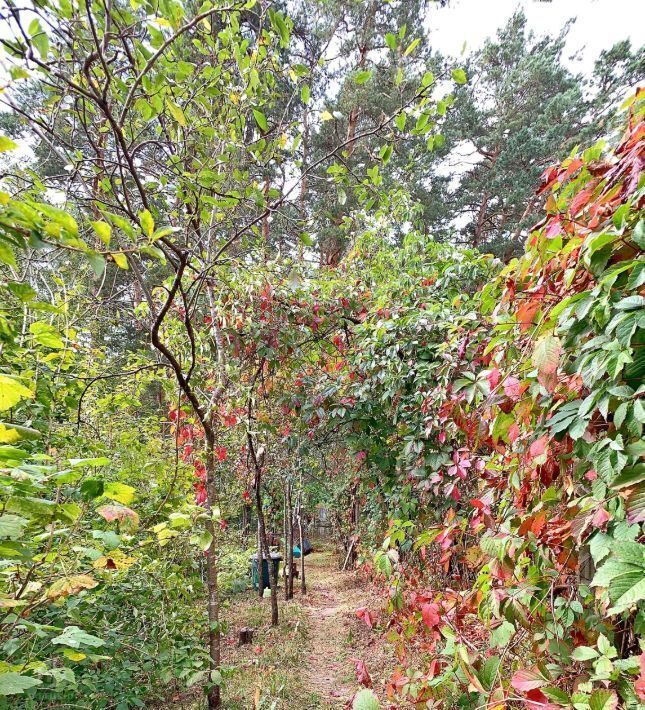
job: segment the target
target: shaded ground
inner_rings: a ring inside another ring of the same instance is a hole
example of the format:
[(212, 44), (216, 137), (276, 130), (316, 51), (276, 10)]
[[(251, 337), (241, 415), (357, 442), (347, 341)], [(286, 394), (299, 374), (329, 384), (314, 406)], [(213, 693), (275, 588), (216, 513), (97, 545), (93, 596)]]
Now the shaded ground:
[(377, 665), (383, 658), (377, 658), (380, 651), (376, 639), (364, 622), (357, 618), (355, 611), (360, 607), (374, 608), (376, 603), (371, 591), (355, 572), (343, 572), (338, 569), (337, 561), (332, 553), (322, 552), (308, 557), (308, 582), (309, 592), (303, 604), (308, 620), (307, 667), (304, 676), (305, 687), (317, 697), (321, 708), (344, 708), (360, 687), (356, 677), (354, 658), (364, 661), (371, 673), (378, 670)]
[[(307, 595), (302, 596), (297, 586), (295, 599), (285, 602), (282, 580), (279, 589), (280, 625), (274, 629), (270, 625), (270, 599), (260, 599), (251, 591), (234, 596), (223, 615), (229, 625), (223, 645), (223, 665), (236, 668), (226, 682), (223, 707), (227, 710), (339, 710), (349, 707), (355, 692), (361, 687), (356, 678), (354, 658), (365, 662), (378, 693), (383, 670), (390, 665), (383, 644), (378, 643), (379, 634), (371, 631), (356, 615), (356, 608), (367, 607), (375, 611), (380, 602), (357, 573), (339, 571), (337, 558), (332, 552), (324, 550), (307, 556)], [(165, 708), (185, 708), (200, 710), (207, 706), (198, 686), (191, 691), (178, 693), (161, 705)], [(239, 647), (236, 642), (242, 626), (254, 629), (253, 643)]]

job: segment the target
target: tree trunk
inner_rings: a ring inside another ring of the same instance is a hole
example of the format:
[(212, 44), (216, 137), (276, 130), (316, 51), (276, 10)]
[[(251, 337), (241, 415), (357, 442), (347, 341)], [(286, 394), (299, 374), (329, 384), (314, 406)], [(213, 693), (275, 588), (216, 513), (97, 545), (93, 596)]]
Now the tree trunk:
[[(219, 672), (221, 661), (221, 638), (219, 614), (218, 570), (216, 548), (216, 530), (212, 516), (213, 505), (216, 500), (217, 490), (215, 476), (215, 462), (213, 442), (207, 439), (206, 452), (206, 471), (207, 477), (206, 484), (207, 496), (205, 508), (208, 514), (206, 529), (213, 538), (206, 554), (208, 602), (209, 640), (209, 668), (211, 672), (211, 682), (214, 674)], [(210, 710), (221, 707), (221, 690), (219, 684), (213, 684), (210, 688), (208, 694), (208, 706)]]
[[(271, 593), (271, 622), (273, 626), (277, 626), (279, 622), (279, 616), (277, 594), (278, 581), (276, 571), (272, 562), (267, 537), (264, 515), (261, 503), (261, 491), (260, 487), (261, 481), (258, 476), (256, 488), (256, 502), (261, 553), (259, 556), (259, 576), (261, 581), (263, 577), (263, 562), (266, 558), (269, 571), (269, 578)], [(262, 583), (258, 585), (261, 587)]]
[[(309, 152), (309, 141), (310, 137), (309, 124), (309, 112), (307, 107), (305, 106), (303, 114), (302, 164), (301, 171), (301, 180), (299, 198), (299, 207), (303, 224), (306, 219), (306, 195), (308, 186), (307, 167)], [(298, 247), (298, 259), (301, 264), (304, 260), (304, 242), (299, 238)]]
[(287, 594), (287, 599), (293, 598), (293, 526), (293, 516), (291, 483), (287, 483), (287, 508), (288, 514), (287, 521), (287, 525), (289, 533), (289, 545), (287, 558), (288, 570), (288, 576), (286, 581), (288, 589)]
[(491, 196), (491, 192), (485, 191), (482, 198), (478, 211), (477, 219), (475, 227), (472, 245), (474, 248), (478, 247), (482, 239), (487, 207)]
[[(284, 491), (283, 529), (284, 535), (284, 556), (285, 564), (286, 565), (289, 557), (289, 538), (288, 513), (288, 482), (285, 482)], [(285, 580), (285, 600), (289, 600), (289, 587), (287, 574), (289, 569), (285, 566), (284, 570)]]
[(258, 593), (260, 598), (263, 598), (264, 586), (263, 567), (262, 562), (264, 558), (263, 555), (263, 548), (260, 527), (260, 517), (258, 514), (257, 531), (257, 558), (258, 580)]
[(248, 539), (250, 531), (250, 512), (251, 510), (249, 505), (245, 503), (243, 507), (242, 514), (242, 535), (244, 546), (247, 547), (248, 545)]
[(301, 491), (298, 495), (297, 512), (297, 521), (299, 536), (299, 542), (301, 551), (300, 564), (300, 570), (301, 578), (300, 585), (302, 594), (306, 594), (305, 565), (304, 547), (303, 538), (302, 511), (302, 502)]

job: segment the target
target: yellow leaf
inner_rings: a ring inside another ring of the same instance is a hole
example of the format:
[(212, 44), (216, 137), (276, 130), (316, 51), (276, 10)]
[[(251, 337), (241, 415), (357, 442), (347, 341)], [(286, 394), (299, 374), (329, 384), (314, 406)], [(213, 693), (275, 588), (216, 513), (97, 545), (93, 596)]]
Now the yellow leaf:
[(19, 434), (15, 428), (7, 428), (4, 424), (0, 423), (0, 444), (11, 444), (17, 441), (21, 438)]
[(166, 105), (170, 113), (175, 120), (183, 127), (187, 127), (187, 122), (184, 114), (182, 109), (175, 103), (171, 99), (166, 99)]
[(116, 252), (111, 254), (112, 257), (119, 268), (126, 270), (129, 268), (127, 258), (125, 254), (120, 252)]
[(15, 608), (20, 606), (24, 606), (28, 604), (28, 600), (20, 600), (14, 599), (2, 598), (0, 601), (0, 608)]
[(106, 497), (116, 501), (125, 505), (131, 503), (134, 499), (136, 491), (133, 487), (117, 482), (110, 482), (105, 484), (103, 495)]
[(77, 662), (84, 660), (86, 658), (86, 654), (76, 651), (70, 648), (63, 649), (63, 655), (70, 660)]
[(126, 569), (136, 562), (135, 558), (127, 556), (121, 550), (113, 550), (107, 555), (102, 556), (96, 559), (93, 564), (93, 567), (97, 569)]
[(143, 230), (145, 234), (149, 237), (153, 235), (154, 229), (154, 221), (152, 216), (148, 210), (143, 210), (139, 215), (140, 222)]
[(24, 385), (17, 379), (8, 375), (0, 374), (0, 411), (4, 411), (14, 406), (23, 399), (30, 398), (34, 396), (33, 392)]
[(91, 222), (93, 228), (103, 243), (108, 247), (110, 242), (111, 236), (111, 225), (106, 222), (102, 221)]
[(75, 575), (68, 577), (64, 577), (53, 583), (45, 593), (45, 598), (51, 601), (64, 597), (76, 594), (85, 589), (92, 589), (98, 586), (98, 582), (88, 575)]
[(0, 136), (0, 152), (3, 152), (16, 149), (19, 146), (15, 142), (5, 136)]

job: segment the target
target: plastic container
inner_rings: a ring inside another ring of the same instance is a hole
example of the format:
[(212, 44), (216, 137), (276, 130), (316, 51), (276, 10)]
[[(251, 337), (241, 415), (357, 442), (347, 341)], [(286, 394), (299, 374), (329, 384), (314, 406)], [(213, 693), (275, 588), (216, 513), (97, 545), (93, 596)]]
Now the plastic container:
[[(253, 588), (257, 590), (259, 582), (258, 565), (258, 557), (257, 553), (250, 556), (249, 560), (251, 564), (251, 578)], [(262, 576), (263, 588), (265, 589), (270, 587), (270, 582), (268, 561), (265, 557), (262, 561)], [(272, 552), (270, 555), (271, 560), (275, 573), (275, 578), (279, 580), (279, 565), (283, 558), (279, 553)]]

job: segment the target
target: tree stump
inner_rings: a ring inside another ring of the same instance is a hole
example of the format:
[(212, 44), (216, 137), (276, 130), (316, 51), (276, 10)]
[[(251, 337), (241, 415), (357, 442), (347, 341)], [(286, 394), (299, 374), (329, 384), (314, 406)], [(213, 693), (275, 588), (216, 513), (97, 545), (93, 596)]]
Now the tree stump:
[(240, 646), (252, 643), (253, 639), (254, 631), (252, 628), (246, 627), (242, 627), (239, 632), (238, 645)]

